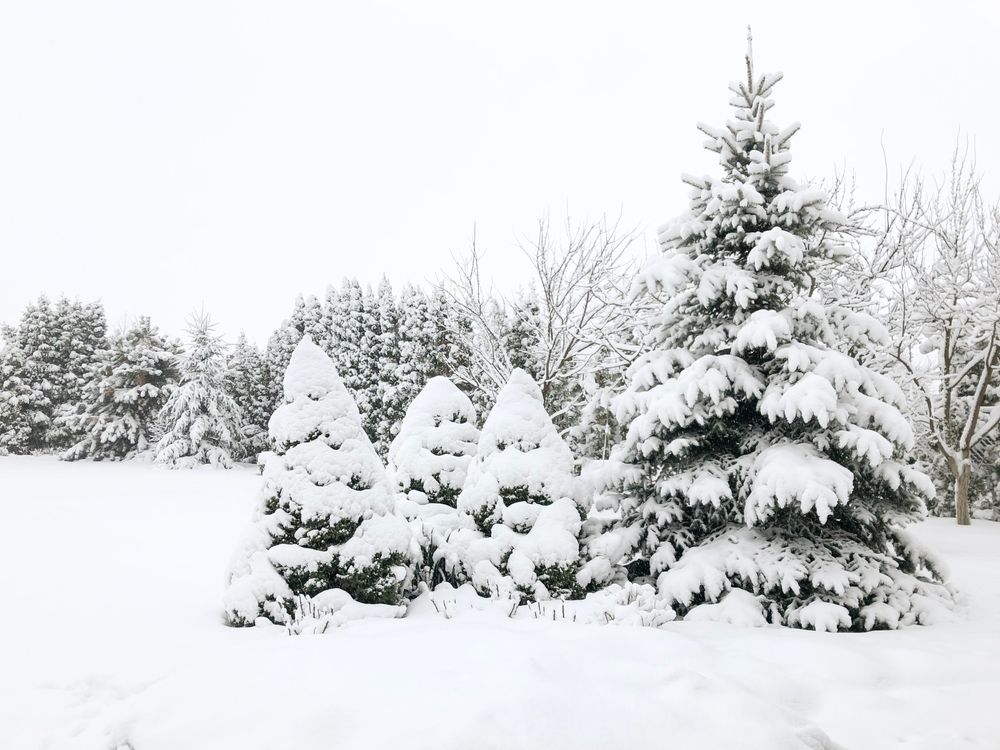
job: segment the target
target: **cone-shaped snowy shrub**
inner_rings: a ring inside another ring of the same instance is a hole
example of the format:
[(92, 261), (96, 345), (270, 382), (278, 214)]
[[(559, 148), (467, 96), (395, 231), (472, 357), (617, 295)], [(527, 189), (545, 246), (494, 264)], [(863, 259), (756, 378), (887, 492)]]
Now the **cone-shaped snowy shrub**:
[(390, 486), (383, 467), (361, 425), (360, 413), (327, 355), (306, 336), (295, 348), (283, 379), (284, 402), (270, 419), (269, 430), (276, 450), (265, 459), (262, 503), (255, 517), (251, 533), (234, 561), (224, 602), (230, 624), (249, 625), (259, 616), (280, 624), (289, 622), (298, 597), (307, 596), (318, 607), (343, 599), (343, 592), (362, 604), (399, 604), (410, 573), (408, 558), (411, 533), (405, 520), (394, 513)]
[(419, 503), (425, 502), (440, 503), (454, 507), (464, 485), (469, 465), (475, 453), (479, 435), (475, 422), (475, 410), (470, 400), (445, 376), (432, 377), (409, 406), (401, 423), (399, 432), (390, 447), (388, 454), (390, 473), (396, 489)]
[(189, 468), (202, 464), (210, 464), (227, 468), (232, 467), (232, 456), (240, 426), (241, 416), (235, 402), (225, 389), (226, 352), (223, 342), (214, 332), (214, 326), (207, 314), (193, 316), (189, 329), (190, 337), (189, 346), (181, 362), (181, 380), (179, 385), (170, 395), (160, 414), (165, 433), (158, 442), (156, 460), (173, 468)]
[(878, 324), (828, 304), (810, 292), (818, 264), (837, 261), (843, 251), (833, 241), (842, 221), (818, 190), (798, 186), (788, 175), (789, 142), (798, 125), (781, 130), (766, 119), (780, 75), (754, 76), (749, 58), (747, 81), (731, 85), (734, 118), (722, 129), (700, 126), (721, 161), (722, 178), (684, 178), (693, 187), (689, 212), (659, 233), (663, 253), (639, 275), (635, 291), (659, 305), (650, 325), (650, 351), (631, 367), (629, 388), (616, 400), (617, 415), (629, 432), (614, 456), (624, 463), (618, 496), (622, 518), (618, 528), (596, 541), (591, 551), (628, 566), (632, 576), (655, 575), (661, 593), (682, 611), (698, 603), (719, 601), (732, 588), (758, 593), (764, 613), (773, 622), (819, 629), (867, 629), (926, 621), (951, 601), (932, 566), (902, 528), (924, 513), (924, 497), (933, 490), (926, 477), (906, 462), (914, 441), (900, 390), (892, 381), (836, 349), (836, 327), (844, 323), (877, 333)]
[(579, 540), (588, 497), (583, 484), (575, 474), (573, 456), (544, 409), (541, 391), (529, 374), (515, 369), (499, 395), (482, 429), (476, 455), (471, 464), (458, 507), (473, 520), (480, 532), (490, 538), (471, 544), (464, 563), (474, 585), (484, 594), (520, 596), (521, 601), (581, 597), (588, 582), (577, 579), (581, 563)]

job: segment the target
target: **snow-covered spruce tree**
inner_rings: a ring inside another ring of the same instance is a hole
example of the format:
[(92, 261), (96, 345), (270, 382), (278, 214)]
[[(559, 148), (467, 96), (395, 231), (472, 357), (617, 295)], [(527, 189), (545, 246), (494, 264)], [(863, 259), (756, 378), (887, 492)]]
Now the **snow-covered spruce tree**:
[(134, 326), (112, 337), (107, 349), (101, 351), (84, 387), (81, 412), (73, 415), (67, 427), (80, 437), (75, 444), (61, 455), (64, 460), (75, 460), (83, 458), (118, 460), (132, 457), (149, 449), (154, 438), (156, 417), (177, 382), (176, 362), (178, 354), (177, 348), (161, 336), (148, 317), (140, 317)]
[(58, 337), (56, 345), (59, 368), (57, 386), (53, 399), (54, 403), (53, 420), (45, 439), (50, 449), (66, 449), (76, 440), (70, 427), (74, 419), (82, 410), (83, 388), (91, 371), (97, 363), (99, 352), (107, 348), (107, 326), (103, 305), (99, 302), (83, 303), (62, 298), (57, 303), (55, 310)]
[(28, 432), (17, 452), (26, 453), (40, 452), (46, 450), (58, 399), (61, 370), (56, 344), (59, 332), (55, 311), (47, 297), (43, 295), (26, 307), (16, 328), (7, 328), (4, 338), (17, 350), (7, 363), (12, 385), (19, 391), (16, 400), (7, 399), (9, 409), (15, 406), (19, 415), (15, 420), (22, 425), (28, 425)]
[(581, 598), (591, 581), (581, 574), (580, 538), (589, 496), (584, 485), (574, 472), (574, 458), (545, 411), (540, 389), (530, 375), (515, 368), (483, 425), (475, 457), (469, 468), (465, 486), (458, 500), (458, 510), (470, 517), (485, 538), (469, 545), (463, 564), (475, 587), (485, 595), (519, 598), (523, 602), (550, 598)]
[(445, 373), (432, 371), (436, 364), (432, 361), (436, 332), (431, 319), (428, 298), (417, 286), (408, 283), (401, 291), (399, 303), (398, 330), (399, 353), (396, 369), (396, 396), (405, 409), (410, 405), (420, 392), (429, 378)]
[(431, 502), (456, 507), (458, 497), (464, 485), (469, 465), (476, 451), (479, 434), (476, 424), (475, 410), (470, 400), (447, 377), (439, 376), (430, 379), (410, 405), (388, 452), (390, 474), (396, 489), (419, 503)]
[(255, 516), (249, 536), (234, 560), (224, 604), (231, 625), (252, 625), (259, 616), (277, 623), (288, 623), (299, 596), (311, 596), (312, 606), (322, 609), (342, 604), (345, 592), (357, 602), (367, 604), (399, 604), (411, 574), (409, 557), (410, 533), (406, 520), (394, 513), (394, 501), (383, 466), (364, 431), (356, 405), (340, 379), (330, 358), (306, 336), (294, 351), (284, 376), (284, 402), (270, 419), (270, 435), (276, 447), (265, 462), (261, 504)]
[(242, 460), (254, 462), (259, 454), (269, 449), (268, 421), (272, 412), (268, 391), (268, 376), (263, 356), (257, 347), (249, 342), (245, 334), (241, 332), (228, 358), (224, 380), (226, 391), (235, 402), (242, 417), (236, 441), (235, 456)]
[(541, 357), (541, 330), (540, 303), (533, 288), (519, 293), (510, 304), (502, 332), (502, 341), (511, 367), (524, 370), (537, 381), (544, 375), (544, 368)]
[(36, 394), (21, 376), (24, 371), (25, 357), (16, 340), (16, 331), (10, 327), (4, 330), (6, 345), (0, 353), (0, 455), (13, 454), (25, 454), (30, 452), (32, 433), (32, 412), (30, 405), (36, 402)]
[(172, 468), (191, 468), (204, 463), (231, 469), (242, 417), (236, 403), (226, 390), (224, 379), (226, 370), (226, 347), (207, 313), (196, 313), (189, 319), (189, 341), (185, 354), (180, 361), (180, 383), (171, 393), (158, 416), (164, 431), (156, 447), (156, 461)]
[(355, 384), (353, 392), (361, 413), (361, 421), (373, 445), (377, 445), (379, 422), (382, 411), (381, 395), (379, 391), (379, 370), (382, 332), (378, 312), (378, 302), (370, 284), (366, 284), (361, 296), (361, 306), (357, 313), (361, 336), (358, 348), (358, 369), (354, 376)]
[(407, 404), (399, 387), (400, 346), (399, 337), (399, 311), (389, 279), (384, 276), (378, 287), (376, 301), (377, 333), (374, 364), (376, 377), (378, 412), (372, 415), (374, 432), (373, 443), (379, 455), (385, 456), (404, 416)]
[[(722, 177), (684, 178), (693, 187), (689, 212), (660, 232), (661, 255), (640, 273), (634, 291), (660, 301), (651, 323), (650, 351), (631, 366), (629, 387), (616, 400), (617, 415), (629, 431), (614, 456), (624, 464), (619, 492), (621, 520), (617, 528), (591, 545), (592, 552), (628, 566), (631, 575), (656, 575), (658, 588), (682, 612), (698, 603), (719, 601), (732, 588), (753, 592), (771, 622), (826, 630), (883, 628), (928, 621), (951, 600), (932, 562), (903, 529), (924, 513), (924, 496), (933, 491), (926, 477), (906, 462), (913, 439), (898, 386), (835, 348), (834, 317), (845, 315), (809, 292), (818, 264), (837, 261), (842, 249), (833, 241), (842, 222), (819, 190), (800, 187), (788, 176), (789, 142), (799, 125), (780, 130), (767, 119), (779, 75), (755, 76), (748, 54), (746, 81), (730, 85), (735, 116), (724, 128), (699, 127), (710, 138), (706, 146), (720, 155)], [(855, 317), (855, 322), (870, 329), (878, 325)]]

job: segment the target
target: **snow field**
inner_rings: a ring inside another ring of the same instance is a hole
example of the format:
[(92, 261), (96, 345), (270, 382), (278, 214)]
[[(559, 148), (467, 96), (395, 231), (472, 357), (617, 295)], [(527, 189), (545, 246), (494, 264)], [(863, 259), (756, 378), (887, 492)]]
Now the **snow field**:
[(983, 521), (965, 529), (936, 518), (914, 529), (948, 564), (967, 605), (960, 622), (862, 634), (825, 634), (778, 627), (739, 627), (720, 622), (669, 622), (658, 628), (597, 626), (535, 617), (527, 607), (513, 620), (497, 604), (470, 599), (467, 590), (435, 592), (412, 603), (406, 619), (354, 621), (323, 635), (287, 636), (283, 628), (224, 628), (221, 603), (226, 565), (254, 505), (260, 477), (251, 469), (174, 471), (142, 463), (62, 463), (47, 457), (4, 457), (0, 459), (0, 570), (5, 571), (0, 623), (0, 748), (15, 750), (178, 750), (257, 750), (541, 748), (820, 748), (936, 750), (1000, 747), (1000, 625), (1000, 527)]

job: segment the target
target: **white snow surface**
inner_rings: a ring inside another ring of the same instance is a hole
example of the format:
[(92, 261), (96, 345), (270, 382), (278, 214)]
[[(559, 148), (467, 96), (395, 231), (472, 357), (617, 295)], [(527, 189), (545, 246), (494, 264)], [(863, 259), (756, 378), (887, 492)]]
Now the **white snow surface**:
[[(445, 587), (416, 599), (404, 618), (352, 619), (349, 601), (326, 602), (345, 622), (323, 634), (289, 636), (284, 627), (228, 628), (223, 625), (221, 600), (226, 562), (245, 525), (260, 479), (253, 470), (173, 472), (149, 463), (61, 463), (51, 457), (0, 457), (0, 570), (4, 571), (0, 614), (0, 748), (15, 750), (329, 750), (423, 748), (438, 750), (684, 747), (688, 748), (945, 750), (997, 748), (1000, 735), (1000, 575), (1000, 525), (980, 520), (965, 529), (944, 518), (914, 526), (913, 534), (941, 554), (966, 602), (956, 622), (861, 634), (834, 634), (760, 625), (750, 597), (732, 593), (714, 608), (696, 607), (686, 621), (662, 622), (646, 615), (651, 588), (613, 589), (592, 604), (548, 602), (523, 608), (511, 619), (508, 605)], [(807, 615), (822, 622), (835, 614), (815, 610)], [(610, 627), (599, 622), (660, 627)]]

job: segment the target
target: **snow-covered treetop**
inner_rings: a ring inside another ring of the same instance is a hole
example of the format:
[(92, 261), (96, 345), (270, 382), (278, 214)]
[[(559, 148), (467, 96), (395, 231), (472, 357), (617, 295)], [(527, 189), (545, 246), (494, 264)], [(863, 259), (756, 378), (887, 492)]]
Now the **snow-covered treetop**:
[(482, 428), (477, 455), (472, 465), (468, 485), (477, 485), (483, 476), (491, 477), (499, 488), (512, 487), (527, 487), (529, 494), (544, 495), (550, 499), (570, 497), (582, 505), (585, 501), (585, 491), (574, 471), (574, 461), (572, 453), (557, 431), (544, 407), (540, 388), (530, 375), (516, 368), (500, 393)]
[(331, 360), (320, 347), (313, 342), (310, 336), (305, 335), (293, 352), (283, 378), (283, 385), (286, 403), (291, 403), (303, 397), (317, 401), (330, 393), (343, 389), (343, 384)]
[(709, 326), (696, 343), (701, 350), (713, 350), (731, 335), (733, 323), (738, 324), (759, 309), (779, 310), (812, 283), (815, 264), (842, 257), (845, 251), (835, 236), (846, 220), (828, 206), (824, 191), (800, 186), (786, 174), (791, 157), (790, 140), (799, 128), (797, 123), (783, 130), (766, 118), (773, 105), (770, 95), (781, 74), (755, 76), (748, 56), (746, 81), (730, 84), (735, 117), (722, 128), (698, 125), (710, 138), (705, 147), (719, 154), (723, 172), (720, 177), (683, 177), (692, 188), (689, 211), (660, 229), (658, 238), (663, 254), (651, 261), (637, 278), (632, 292), (637, 298), (647, 294), (665, 302), (660, 318), (680, 313), (715, 317), (726, 326)]
[(391, 444), (388, 454), (390, 469), (398, 488), (407, 489), (417, 482), (427, 494), (434, 494), (442, 484), (459, 491), (463, 486), (468, 466), (476, 450), (479, 432), (475, 424), (475, 409), (469, 398), (446, 377), (438, 376), (429, 380), (407, 409), (398, 434)]

